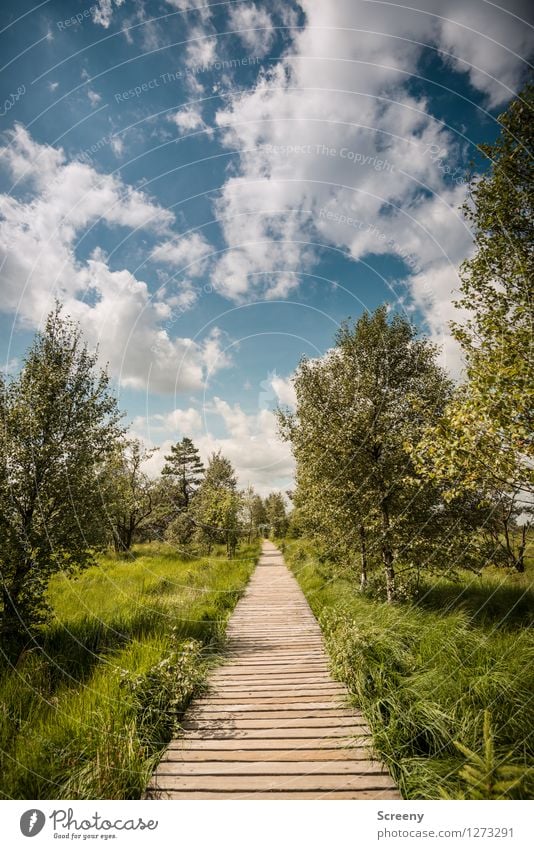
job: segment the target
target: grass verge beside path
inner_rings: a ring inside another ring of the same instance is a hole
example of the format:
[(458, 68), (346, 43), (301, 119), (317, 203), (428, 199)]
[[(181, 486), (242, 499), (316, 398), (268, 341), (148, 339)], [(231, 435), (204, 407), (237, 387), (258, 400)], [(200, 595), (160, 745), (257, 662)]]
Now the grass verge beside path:
[(70, 578), (58, 576), (51, 583), (50, 594), (55, 620), (43, 633), (38, 645), (23, 653), (15, 670), (3, 666), (0, 672), (0, 702), (1, 798), (30, 799), (112, 799), (141, 797), (155, 763), (174, 732), (189, 701), (199, 690), (223, 638), (226, 622), (249, 578), (259, 555), (259, 544), (243, 545), (233, 561), (217, 552), (209, 558), (182, 560), (166, 545), (151, 544), (134, 547), (131, 558), (101, 557), (98, 565)]
[(420, 600), (389, 605), (361, 595), (355, 577), (319, 557), (310, 541), (298, 540), (282, 543), (286, 561), (296, 576), (322, 626), (335, 675), (347, 684), (370, 726), (376, 751), (387, 762), (405, 798), (436, 799), (446, 795), (456, 798), (532, 798), (534, 794), (534, 697), (534, 636), (527, 626), (533, 612), (532, 580), (527, 575), (506, 577), (500, 573), (483, 579), (467, 573), (459, 583), (438, 580), (421, 587)]

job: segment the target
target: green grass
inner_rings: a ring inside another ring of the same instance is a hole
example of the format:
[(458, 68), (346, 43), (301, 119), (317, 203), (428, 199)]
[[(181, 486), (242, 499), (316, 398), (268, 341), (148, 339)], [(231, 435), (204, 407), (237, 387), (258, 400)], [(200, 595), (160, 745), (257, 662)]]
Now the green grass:
[(182, 560), (164, 544), (135, 546), (131, 559), (103, 555), (97, 565), (73, 577), (55, 576), (48, 591), (55, 618), (19, 660), (15, 669), (4, 666), (0, 672), (0, 703), (1, 797), (20, 799), (101, 799), (140, 798), (153, 768), (192, 696), (201, 688), (206, 672), (221, 646), (226, 620), (247, 582), (260, 550), (257, 544), (241, 546), (235, 560), (228, 560), (219, 551), (209, 558)]
[[(422, 586), (417, 600), (389, 605), (360, 595), (355, 577), (319, 556), (310, 542), (297, 540), (284, 543), (285, 555), (323, 628), (335, 676), (346, 683), (368, 721), (377, 753), (387, 762), (405, 798), (434, 799), (444, 796), (482, 798), (529, 798), (534, 794), (533, 772), (534, 738), (534, 636), (526, 626), (533, 615), (532, 565), (523, 577), (495, 571), (481, 578), (467, 573), (456, 583), (439, 579)], [(479, 773), (477, 787), (473, 782), (473, 769)]]

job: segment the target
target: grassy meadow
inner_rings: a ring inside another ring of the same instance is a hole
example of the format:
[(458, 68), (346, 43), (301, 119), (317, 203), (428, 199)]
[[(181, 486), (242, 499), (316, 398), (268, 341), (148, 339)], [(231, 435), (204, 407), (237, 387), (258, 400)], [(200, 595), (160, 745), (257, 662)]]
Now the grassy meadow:
[(0, 676), (0, 748), (2, 752), (1, 798), (116, 799), (141, 797), (150, 773), (192, 696), (201, 689), (207, 671), (223, 642), (226, 621), (247, 582), (259, 554), (259, 544), (241, 545), (235, 559), (228, 560), (220, 546), (209, 558), (180, 558), (170, 545), (152, 543), (134, 546), (129, 558), (112, 555), (100, 556), (96, 565), (74, 576), (55, 575), (48, 590), (54, 618), (22, 655), (14, 670), (5, 664)]
[(529, 630), (534, 614), (534, 566), (531, 559), (523, 575), (503, 570), (487, 570), (481, 578), (465, 571), (456, 581), (427, 578), (420, 587), (416, 598), (391, 605), (359, 593), (357, 575), (328, 561), (310, 541), (294, 540), (281, 543), (287, 562), (295, 574), (323, 628), (335, 676), (347, 684), (357, 706), (362, 710), (371, 728), (375, 749), (386, 761), (406, 799), (464, 798), (531, 798), (534, 794), (534, 699), (534, 634)]

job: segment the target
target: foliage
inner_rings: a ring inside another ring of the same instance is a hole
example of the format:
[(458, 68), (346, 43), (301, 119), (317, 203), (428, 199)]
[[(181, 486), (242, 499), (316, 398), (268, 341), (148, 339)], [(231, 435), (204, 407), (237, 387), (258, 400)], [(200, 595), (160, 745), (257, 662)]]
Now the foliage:
[[(482, 754), (473, 751), (461, 743), (454, 741), (457, 748), (465, 756), (466, 761), (459, 774), (465, 785), (465, 790), (459, 797), (478, 800), (491, 799), (499, 800), (514, 798), (518, 795), (525, 796), (524, 788), (529, 776), (529, 771), (523, 766), (507, 763), (508, 759), (501, 760), (496, 757), (494, 741), (491, 726), (490, 713), (487, 709), (484, 713), (483, 738), (483, 750)], [(445, 791), (444, 798), (451, 798)]]
[(272, 492), (266, 497), (264, 506), (267, 521), (270, 527), (270, 532), (273, 537), (284, 537), (288, 528), (288, 521), (286, 507), (283, 495), (279, 492)]
[(494, 144), (480, 147), (491, 163), (490, 172), (472, 181), (470, 202), (465, 206), (465, 214), (474, 231), (475, 253), (461, 268), (461, 297), (458, 305), (467, 311), (466, 322), (452, 326), (454, 334), (462, 346), (467, 366), (467, 383), (457, 391), (438, 426), (430, 426), (423, 448), (429, 475), (450, 481), (450, 495), (466, 489), (534, 490), (534, 403), (532, 346), (534, 323), (533, 287), (534, 269), (534, 164), (532, 153), (534, 142), (534, 84), (529, 84), (499, 119), (502, 131)]
[(458, 528), (455, 534), (446, 533), (452, 520), (442, 502), (438, 488), (418, 478), (406, 443), (416, 443), (426, 423), (438, 418), (451, 394), (451, 383), (436, 363), (436, 349), (426, 340), (417, 338), (414, 328), (398, 314), (388, 320), (386, 307), (379, 307), (372, 316), (363, 315), (353, 328), (345, 323), (337, 335), (335, 347), (319, 360), (302, 360), (294, 380), (297, 397), (296, 413), (279, 412), (282, 436), (291, 441), (297, 464), (297, 490), (294, 496), (296, 519), (306, 531), (352, 560), (359, 551), (363, 586), (367, 579), (367, 570), (381, 558), (385, 574), (387, 597), (391, 602), (395, 594), (395, 559), (401, 559), (405, 567), (426, 562), (450, 563), (451, 549), (462, 541)]
[(184, 436), (181, 442), (171, 446), (170, 454), (165, 456), (166, 463), (162, 470), (162, 475), (171, 481), (174, 498), (175, 511), (187, 511), (193, 498), (201, 483), (204, 475), (204, 468), (197, 449), (190, 438)]
[(156, 664), (143, 673), (134, 675), (128, 672), (124, 673), (121, 684), (126, 693), (131, 697), (131, 702), (135, 712), (135, 721), (138, 734), (145, 739), (167, 740), (179, 731), (179, 721), (183, 713), (184, 706), (190, 701), (192, 694), (198, 691), (204, 679), (206, 670), (202, 650), (202, 643), (197, 640), (180, 641), (180, 636), (175, 629), (170, 635), (170, 651)]
[(32, 627), (43, 622), (47, 613), (45, 594), (49, 578), (55, 572), (85, 566), (92, 560), (92, 550), (105, 543), (106, 525), (105, 506), (101, 497), (99, 472), (102, 464), (113, 450), (121, 431), (116, 403), (110, 392), (107, 374), (97, 369), (97, 358), (82, 342), (79, 329), (62, 315), (60, 306), (48, 315), (44, 330), (37, 335), (26, 357), (20, 374), (6, 383), (1, 392), (0, 475), (0, 566), (2, 582), (2, 629), (5, 641), (17, 643), (30, 636)]
[(268, 522), (266, 508), (263, 500), (254, 490), (252, 486), (248, 486), (242, 494), (242, 517), (243, 533), (246, 535), (249, 542), (263, 533), (266, 529)]
[(153, 455), (154, 451), (145, 449), (139, 440), (130, 438), (122, 441), (117, 447), (107, 462), (102, 475), (103, 485), (103, 495), (112, 532), (113, 543), (116, 551), (126, 552), (130, 550), (135, 536), (148, 524), (154, 508), (153, 495), (154, 483), (143, 469), (143, 464)]
[(237, 490), (237, 482), (234, 470), (229, 460), (218, 453), (211, 454), (204, 478), (198, 490), (192, 506), (192, 516), (196, 526), (196, 539), (205, 545), (209, 554), (214, 543), (225, 543), (229, 557), (234, 557), (239, 533), (239, 516), (241, 508), (241, 497)]

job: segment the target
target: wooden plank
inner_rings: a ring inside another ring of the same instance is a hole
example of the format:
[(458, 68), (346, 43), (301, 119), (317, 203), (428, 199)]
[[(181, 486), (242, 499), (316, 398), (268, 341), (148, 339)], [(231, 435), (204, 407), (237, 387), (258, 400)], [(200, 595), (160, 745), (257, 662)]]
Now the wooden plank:
[[(269, 697), (262, 694), (254, 696), (240, 696), (239, 701), (240, 705), (247, 705), (268, 706), (275, 705), (285, 706), (293, 704), (307, 706), (305, 705), (317, 703), (319, 699), (327, 699), (320, 693), (315, 694), (305, 695), (299, 696)], [(209, 702), (215, 706), (223, 706), (236, 703), (235, 695), (227, 699), (221, 698), (210, 697)], [(341, 704), (339, 696), (333, 696), (333, 703), (337, 704)]]
[(184, 720), (181, 724), (183, 729), (187, 731), (203, 731), (215, 734), (223, 732), (228, 728), (232, 730), (239, 729), (263, 729), (267, 730), (286, 729), (297, 729), (310, 730), (318, 728), (332, 730), (336, 730), (348, 728), (353, 729), (365, 724), (363, 718), (352, 715), (348, 717), (341, 717), (299, 718), (253, 719), (237, 717), (232, 718), (224, 723), (217, 720), (201, 719)]
[(178, 750), (170, 748), (166, 751), (164, 758), (160, 763), (175, 761), (180, 763), (201, 762), (209, 763), (227, 761), (234, 763), (257, 761), (268, 763), (272, 761), (296, 761), (300, 763), (307, 762), (345, 760), (368, 760), (369, 752), (367, 747), (362, 746), (358, 748), (345, 748), (305, 749), (301, 748), (268, 750), (264, 749), (256, 749), (246, 750), (233, 748), (229, 749), (194, 749)]
[(188, 720), (206, 719), (210, 721), (223, 722), (234, 720), (236, 709), (246, 719), (257, 719), (324, 718), (349, 717), (354, 718), (354, 712), (352, 711), (330, 705), (326, 706), (315, 705), (308, 710), (303, 709), (301, 705), (297, 704), (287, 709), (281, 709), (274, 705), (272, 710), (257, 709), (255, 705), (233, 706), (232, 710), (226, 710), (226, 706), (218, 710), (212, 706), (196, 707), (187, 713)]
[(206, 734), (206, 729), (187, 729), (187, 739), (206, 739), (207, 735), (214, 739), (250, 739), (279, 738), (281, 730), (284, 730), (283, 739), (311, 738), (316, 737), (318, 733), (326, 738), (337, 737), (354, 737), (364, 726), (355, 726), (323, 728), (312, 727), (308, 728), (288, 728), (282, 729), (278, 727), (268, 728), (232, 728), (227, 726), (211, 730), (211, 735)]
[(314, 762), (293, 760), (289, 761), (224, 762), (186, 762), (165, 760), (159, 764), (156, 775), (158, 783), (163, 776), (228, 776), (244, 776), (267, 775), (277, 776), (324, 775), (384, 775), (384, 769), (378, 762), (363, 760), (328, 760)]
[(275, 750), (290, 749), (297, 751), (338, 748), (349, 751), (367, 746), (369, 737), (363, 731), (359, 736), (332, 738), (327, 737), (295, 738), (282, 737), (264, 738), (207, 738), (200, 736), (196, 738), (173, 738), (166, 752), (179, 751), (183, 752), (212, 750), (231, 751), (242, 751), (261, 750), (270, 752)]
[(208, 790), (249, 792), (253, 790), (270, 790), (274, 789), (285, 790), (311, 790), (315, 791), (336, 790), (343, 790), (365, 788), (382, 789), (394, 787), (390, 776), (377, 773), (369, 773), (362, 775), (311, 775), (307, 774), (295, 775), (251, 775), (237, 776), (197, 775), (193, 776), (183, 775), (157, 775), (155, 786), (166, 789), (181, 790)]
[(282, 791), (258, 792), (248, 792), (243, 793), (227, 791), (199, 791), (193, 792), (165, 790), (153, 790), (148, 792), (146, 798), (150, 799), (183, 800), (220, 800), (236, 801), (249, 800), (285, 800), (289, 801), (326, 799), (324, 800), (400, 800), (401, 796), (396, 789), (371, 789), (303, 792), (286, 790)]
[(284, 681), (277, 683), (269, 679), (265, 682), (258, 679), (239, 681), (230, 681), (226, 684), (211, 682), (205, 692), (209, 694), (220, 695), (251, 691), (255, 693), (262, 693), (276, 695), (280, 693), (288, 693), (292, 695), (304, 694), (308, 691), (315, 692), (330, 692), (347, 695), (347, 689), (330, 679), (308, 680), (301, 680), (300, 675), (298, 679)]

